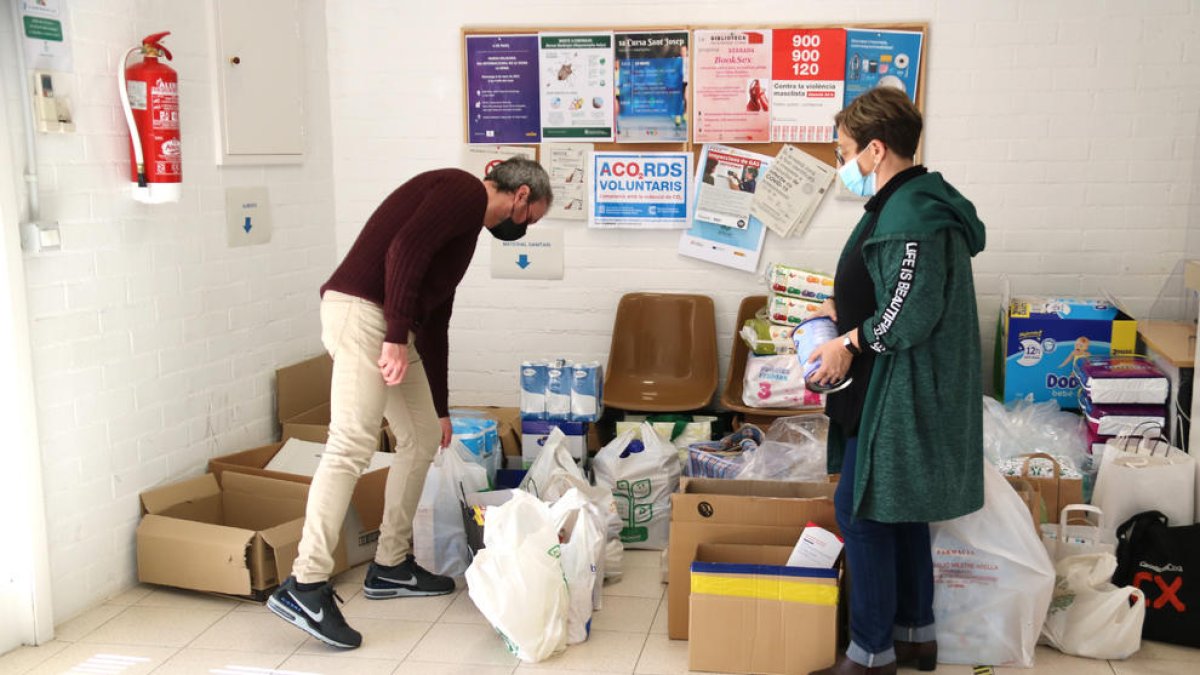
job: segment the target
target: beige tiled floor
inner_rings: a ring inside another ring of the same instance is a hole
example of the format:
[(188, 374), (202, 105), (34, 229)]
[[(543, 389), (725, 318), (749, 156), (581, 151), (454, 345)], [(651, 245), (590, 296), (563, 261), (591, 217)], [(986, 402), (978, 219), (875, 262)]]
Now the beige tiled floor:
[[(364, 633), (364, 647), (346, 652), (327, 648), (270, 614), (263, 606), (162, 588), (137, 587), (57, 628), (57, 641), (37, 648), (23, 648), (0, 657), (0, 675), (78, 673), (102, 673), (106, 675), (166, 674), (267, 675), (348, 674), (357, 675), (567, 675), (621, 673), (668, 675), (687, 673), (688, 644), (667, 639), (665, 588), (659, 581), (657, 552), (627, 552), (624, 580), (606, 587), (605, 608), (594, 616), (591, 640), (541, 664), (523, 664), (511, 656), (464, 592), (440, 598), (369, 601), (359, 595), (364, 568), (353, 569), (335, 580), (339, 593), (348, 601), (343, 609), (351, 625)], [(1031, 671), (998, 669), (1001, 675), (1049, 673), (1056, 675), (1179, 675), (1200, 673), (1200, 650), (1146, 642), (1138, 655), (1126, 662), (1093, 661), (1065, 656), (1047, 648), (1039, 648), (1036, 668)], [(940, 666), (937, 675), (971, 675), (970, 667)]]

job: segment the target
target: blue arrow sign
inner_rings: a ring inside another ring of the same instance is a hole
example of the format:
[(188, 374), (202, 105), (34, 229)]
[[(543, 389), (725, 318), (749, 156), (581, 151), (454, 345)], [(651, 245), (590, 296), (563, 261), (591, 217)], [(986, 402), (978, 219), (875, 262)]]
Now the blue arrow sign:
[(247, 216), (244, 223), (243, 228), (247, 234), (252, 230), (251, 217)]
[(525, 269), (532, 264), (529, 260), (527, 254), (522, 254), (518, 256), (517, 264), (521, 269)]

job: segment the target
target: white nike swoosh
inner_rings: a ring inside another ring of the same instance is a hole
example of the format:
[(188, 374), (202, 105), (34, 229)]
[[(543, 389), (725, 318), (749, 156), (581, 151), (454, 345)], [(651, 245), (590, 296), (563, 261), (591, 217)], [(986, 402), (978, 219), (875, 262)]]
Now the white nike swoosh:
[(320, 623), (324, 617), (323, 609), (316, 613), (311, 612), (293, 593), (289, 592), (290, 596), (307, 616), (311, 618), (314, 622)]
[(415, 578), (411, 577), (407, 580), (400, 580), (379, 576), (377, 577), (378, 580), (406, 586), (414, 587), (417, 586)]

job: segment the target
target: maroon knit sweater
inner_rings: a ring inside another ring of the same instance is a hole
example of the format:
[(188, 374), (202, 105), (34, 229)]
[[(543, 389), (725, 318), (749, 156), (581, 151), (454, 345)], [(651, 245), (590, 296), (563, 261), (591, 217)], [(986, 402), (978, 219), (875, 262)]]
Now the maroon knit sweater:
[(393, 191), (372, 214), (344, 260), (320, 291), (332, 290), (365, 299), (382, 306), (387, 324), (384, 341), (407, 345), (410, 331), (414, 332), (439, 418), (448, 416), (448, 332), (455, 292), (473, 256), (487, 206), (487, 192), (481, 180), (460, 169), (443, 169), (420, 174)]

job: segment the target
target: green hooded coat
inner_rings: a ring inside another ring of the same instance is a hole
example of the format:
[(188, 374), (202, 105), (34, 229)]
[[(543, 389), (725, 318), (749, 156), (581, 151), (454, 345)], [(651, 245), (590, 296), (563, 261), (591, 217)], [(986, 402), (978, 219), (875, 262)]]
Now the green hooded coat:
[[(872, 235), (863, 245), (863, 257), (875, 288), (877, 312), (862, 325), (863, 347), (876, 353), (859, 430), (854, 490), (854, 516), (881, 522), (930, 522), (950, 519), (978, 510), (983, 504), (982, 396), (979, 324), (970, 259), (985, 246), (985, 229), (972, 204), (935, 172), (908, 180), (885, 202)], [(828, 469), (840, 472), (847, 439), (835, 423), (829, 433)], [(842, 256), (847, 254), (874, 214), (866, 213), (850, 237)]]

